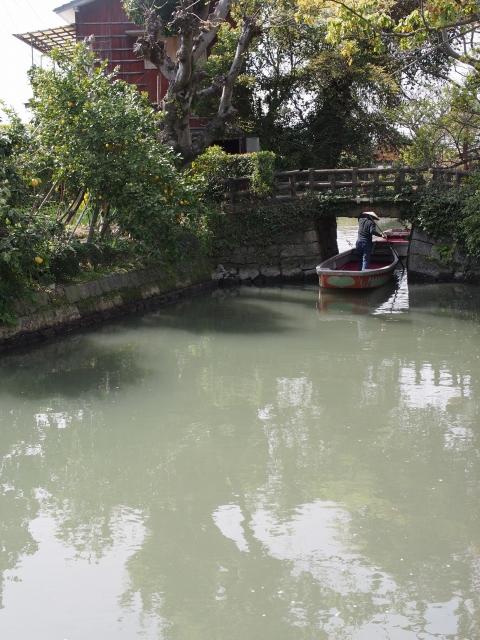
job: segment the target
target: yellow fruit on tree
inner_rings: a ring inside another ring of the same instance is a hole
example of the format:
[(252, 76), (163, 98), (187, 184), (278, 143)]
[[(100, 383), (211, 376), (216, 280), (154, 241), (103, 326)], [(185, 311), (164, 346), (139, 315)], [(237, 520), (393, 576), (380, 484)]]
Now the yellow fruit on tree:
[(38, 265), (44, 264), (43, 263), (44, 261), (42, 257), (38, 256), (37, 255), (34, 259), (35, 263)]

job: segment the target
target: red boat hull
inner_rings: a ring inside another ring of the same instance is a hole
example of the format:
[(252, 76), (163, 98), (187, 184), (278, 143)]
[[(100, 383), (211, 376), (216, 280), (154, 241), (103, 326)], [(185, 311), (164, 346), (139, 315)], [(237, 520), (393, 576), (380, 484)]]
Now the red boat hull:
[(394, 255), (392, 251), (388, 245), (375, 247), (370, 268), (363, 271), (359, 271), (359, 259), (355, 250), (346, 251), (325, 261), (316, 268), (320, 287), (326, 289), (370, 289), (379, 287), (389, 282), (398, 263), (398, 257)]
[(374, 242), (382, 245), (391, 244), (400, 257), (406, 257), (408, 254), (408, 250), (410, 238), (410, 231), (407, 229), (392, 229), (384, 231), (386, 238), (375, 238)]

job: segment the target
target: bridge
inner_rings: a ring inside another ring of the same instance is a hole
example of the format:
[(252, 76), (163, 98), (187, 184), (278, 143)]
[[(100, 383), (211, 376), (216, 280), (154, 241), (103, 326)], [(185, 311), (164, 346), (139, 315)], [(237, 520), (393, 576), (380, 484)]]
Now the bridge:
[[(337, 215), (355, 217), (369, 205), (374, 207), (380, 217), (398, 217), (400, 206), (410, 202), (415, 198), (418, 191), (428, 183), (434, 183), (451, 187), (459, 185), (469, 172), (462, 170), (446, 168), (417, 168), (409, 167), (387, 168), (368, 167), (370, 168), (316, 169), (281, 171), (275, 173), (273, 189), (270, 194), (262, 200), (269, 204), (279, 204), (283, 202), (290, 202), (309, 195), (322, 194), (334, 196), (337, 201), (346, 205)], [(253, 191), (250, 177), (238, 177), (225, 180), (225, 203), (234, 210), (240, 210), (248, 201), (260, 199)]]

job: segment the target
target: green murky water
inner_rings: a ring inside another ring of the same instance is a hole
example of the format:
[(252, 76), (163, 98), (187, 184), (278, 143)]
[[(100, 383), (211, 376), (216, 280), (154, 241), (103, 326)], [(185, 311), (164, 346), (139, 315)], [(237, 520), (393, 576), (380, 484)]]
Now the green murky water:
[(216, 294), (1, 359), (0, 372), (0, 638), (7, 640), (130, 640), (138, 638), (175, 640), (480, 639), (480, 297), (478, 289), (456, 286), (407, 287), (404, 279), (399, 286), (359, 297), (346, 294), (319, 296), (317, 288), (247, 289)]

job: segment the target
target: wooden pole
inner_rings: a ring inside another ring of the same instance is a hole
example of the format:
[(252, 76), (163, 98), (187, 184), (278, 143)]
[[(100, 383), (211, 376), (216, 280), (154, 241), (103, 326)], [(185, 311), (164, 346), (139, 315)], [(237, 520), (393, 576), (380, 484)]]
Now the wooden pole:
[(297, 194), (297, 187), (296, 174), (293, 174), (289, 176), (290, 188), (290, 194), (292, 198), (295, 198)]
[(352, 194), (354, 198), (356, 198), (358, 189), (358, 169), (353, 167), (352, 171), (352, 175), (351, 179), (352, 185)]

